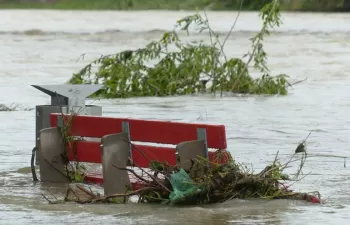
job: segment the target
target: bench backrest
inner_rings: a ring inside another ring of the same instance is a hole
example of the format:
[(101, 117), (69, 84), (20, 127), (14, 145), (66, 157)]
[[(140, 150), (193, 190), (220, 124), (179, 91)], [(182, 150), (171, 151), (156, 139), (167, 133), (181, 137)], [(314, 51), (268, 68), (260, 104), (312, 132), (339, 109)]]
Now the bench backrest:
[[(153, 120), (147, 120), (124, 118), (119, 118), (95, 116), (85, 116), (79, 115), (73, 117), (70, 129), (70, 135), (84, 137), (101, 138), (106, 135), (124, 132), (129, 132), (131, 142), (142, 142), (177, 145), (182, 142), (195, 140), (203, 138), (206, 138), (207, 147), (214, 149), (226, 149), (227, 146), (226, 141), (225, 125), (215, 125), (191, 123), (173, 122)], [(149, 160), (155, 160), (163, 162), (167, 162), (171, 165), (176, 165), (175, 147), (167, 147), (153, 146), (141, 144), (140, 145), (132, 144), (132, 159), (135, 165), (146, 168), (149, 167)], [(100, 142), (96, 141), (81, 141), (76, 143), (75, 149), (75, 160), (83, 162), (97, 163), (101, 163), (102, 159), (101, 153)], [(51, 127), (56, 127), (62, 118), (62, 114), (56, 113), (50, 114)], [(213, 156), (213, 152), (209, 152), (209, 158)], [(65, 121), (70, 115), (65, 115)], [(70, 160), (74, 160), (74, 158), (71, 154)]]

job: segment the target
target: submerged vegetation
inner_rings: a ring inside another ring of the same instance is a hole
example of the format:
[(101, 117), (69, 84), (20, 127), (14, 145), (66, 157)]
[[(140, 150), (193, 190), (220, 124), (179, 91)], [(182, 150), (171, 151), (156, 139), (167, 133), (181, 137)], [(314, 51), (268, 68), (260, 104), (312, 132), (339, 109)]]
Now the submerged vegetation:
[[(125, 51), (115, 54), (101, 57), (87, 65), (79, 72), (73, 75), (69, 82), (73, 84), (92, 84), (102, 83), (105, 88), (97, 93), (102, 97), (113, 98), (143, 96), (155, 96), (184, 95), (202, 92), (218, 93), (228, 92), (246, 94), (287, 94), (288, 84), (285, 73), (277, 76), (272, 76), (267, 65), (267, 54), (264, 49), (263, 42), (273, 28), (281, 25), (280, 0), (273, 0), (261, 8), (260, 16), (262, 20), (262, 28), (256, 35), (251, 38), (251, 50), (241, 58), (229, 58), (224, 51), (224, 46), (234, 28), (233, 24), (231, 31), (223, 40), (211, 27), (205, 13), (203, 17), (198, 13), (178, 20), (173, 31), (165, 33), (159, 41), (153, 41), (143, 48)], [(181, 33), (185, 32), (190, 37), (192, 25), (201, 32), (209, 32), (208, 40), (195, 42), (180, 38)], [(251, 73), (252, 69), (261, 73), (260, 78), (252, 78)], [(97, 72), (94, 70), (97, 65)]]

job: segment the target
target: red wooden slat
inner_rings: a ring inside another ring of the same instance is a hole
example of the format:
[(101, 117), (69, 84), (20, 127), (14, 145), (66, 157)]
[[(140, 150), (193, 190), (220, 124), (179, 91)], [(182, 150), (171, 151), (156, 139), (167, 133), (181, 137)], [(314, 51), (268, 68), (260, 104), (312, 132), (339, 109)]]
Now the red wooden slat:
[(101, 185), (103, 185), (103, 175), (98, 173), (90, 173), (85, 176), (84, 181), (87, 183), (91, 183)]
[[(102, 186), (103, 184), (103, 178), (102, 174), (92, 173), (86, 175), (84, 181), (87, 183), (97, 184)], [(131, 186), (133, 190), (137, 190), (142, 188), (145, 187), (145, 184), (140, 182), (134, 181), (136, 180), (131, 180)]]
[[(161, 162), (166, 162), (170, 165), (176, 165), (175, 148), (164, 147), (141, 145), (133, 145), (132, 153), (133, 159), (134, 164), (139, 167), (145, 168), (149, 168), (150, 160), (155, 160)], [(102, 163), (102, 155), (100, 146), (100, 142), (92, 141), (78, 141), (75, 145), (75, 158), (71, 150), (68, 158), (72, 161), (75, 161), (93, 163)], [(225, 152), (220, 154), (220, 158), (216, 152), (209, 151), (208, 153), (210, 161), (221, 164), (226, 163), (229, 159)]]
[(70, 148), (69, 155), (68, 153), (70, 162), (71, 161), (75, 161), (93, 163), (102, 163), (102, 154), (100, 146), (101, 142), (87, 141), (77, 141), (74, 148), (75, 154), (73, 154), (73, 152)]
[[(132, 153), (133, 159), (134, 164), (140, 167), (145, 168), (149, 168), (149, 160), (156, 160), (160, 162), (167, 162), (171, 165), (176, 165), (175, 149), (173, 148), (152, 146), (142, 145), (133, 145)], [(92, 141), (77, 141), (75, 147), (75, 158), (72, 151), (69, 152), (69, 158), (71, 161), (75, 161), (93, 163), (102, 163), (102, 154), (100, 146), (100, 142)]]
[[(197, 138), (197, 128), (206, 128), (208, 148), (225, 149), (227, 148), (226, 140), (225, 125), (216, 125), (174, 122), (150, 120), (145, 120), (122, 118), (118, 118), (94, 116), (78, 116), (74, 116), (71, 128), (71, 135), (87, 137), (92, 137), (101, 138), (105, 135), (122, 132), (122, 122), (129, 122), (130, 134), (132, 141), (159, 143), (176, 145), (182, 142), (196, 140)], [(56, 113), (50, 115), (51, 127), (57, 127), (57, 119), (61, 114)]]
[(139, 167), (148, 168), (149, 168), (150, 164), (150, 160), (153, 160), (161, 162), (165, 162), (169, 164), (170, 165), (176, 165), (176, 161), (175, 150), (174, 148), (165, 147), (147, 146), (138, 145), (134, 145), (132, 149), (132, 157), (134, 165)]

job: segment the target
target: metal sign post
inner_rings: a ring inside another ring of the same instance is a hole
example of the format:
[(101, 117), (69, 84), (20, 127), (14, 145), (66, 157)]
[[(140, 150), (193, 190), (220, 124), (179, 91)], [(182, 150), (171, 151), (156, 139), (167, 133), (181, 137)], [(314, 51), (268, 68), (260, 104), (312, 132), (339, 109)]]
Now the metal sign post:
[[(84, 115), (93, 115), (102, 116), (102, 107), (93, 105), (86, 106), (85, 103), (86, 98), (97, 91), (103, 87), (103, 85), (31, 85), (35, 88), (45, 93), (51, 97), (51, 105), (37, 105), (36, 108), (36, 143), (35, 147), (38, 148), (39, 140), (39, 134), (40, 130), (50, 127), (50, 113), (61, 113), (70, 114), (73, 112), (77, 114)], [(39, 164), (40, 152), (41, 151), (37, 151), (36, 158), (36, 164)]]

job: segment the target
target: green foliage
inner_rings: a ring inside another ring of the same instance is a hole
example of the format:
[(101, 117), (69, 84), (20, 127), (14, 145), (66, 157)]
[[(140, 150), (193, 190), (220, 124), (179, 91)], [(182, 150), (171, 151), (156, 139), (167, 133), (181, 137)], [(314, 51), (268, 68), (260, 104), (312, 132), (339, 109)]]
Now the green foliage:
[(69, 166), (66, 166), (66, 170), (67, 176), (69, 180), (69, 181), (74, 182), (80, 183), (84, 181), (86, 173), (86, 169), (85, 166), (78, 162), (69, 162)]
[[(162, 171), (156, 171), (162, 174), (165, 174), (164, 185), (168, 185), (171, 192), (163, 194), (158, 193), (159, 197), (154, 203), (178, 205), (189, 205), (206, 204), (222, 202), (236, 198), (241, 199), (261, 198), (266, 199), (290, 199), (310, 201), (314, 196), (304, 193), (294, 192), (287, 187), (291, 187), (287, 183), (293, 183), (300, 180), (299, 176), (306, 159), (306, 154), (302, 155), (296, 176), (291, 179), (284, 171), (293, 161), (299, 161), (294, 153), (287, 163), (281, 164), (278, 158), (278, 152), (274, 161), (260, 172), (256, 174), (244, 164), (240, 164), (233, 160), (231, 156), (227, 156), (230, 160), (224, 164), (216, 164), (203, 157), (198, 157), (191, 160), (192, 164), (187, 170), (178, 167), (171, 170), (169, 168)], [(149, 195), (145, 196), (142, 192), (139, 197), (148, 200), (144, 203), (149, 203)], [(158, 187), (160, 191), (163, 188)]]
[[(63, 0), (47, 1), (33, 0), (29, 1), (15, 0), (0, 0), (0, 9), (8, 8), (12, 9), (17, 8), (53, 9), (66, 10), (145, 10), (155, 9), (172, 10), (192, 10), (197, 7), (202, 8), (206, 8), (212, 10), (235, 10), (240, 9), (241, 2), (242, 0), (178, 0), (174, 1), (166, 0), (99, 0)], [(284, 10), (329, 11), (350, 11), (350, 0), (290, 0), (288, 1), (281, 1)], [(258, 10), (270, 0), (243, 0), (243, 6), (243, 10)]]
[(242, 3), (243, 9), (248, 10), (257, 10), (261, 9), (264, 5), (270, 2), (270, 0), (244, 0), (243, 2), (240, 0), (219, 0), (215, 1), (217, 2), (215, 6), (217, 8), (222, 8), (239, 9)]
[[(285, 75), (271, 76), (267, 65), (267, 54), (264, 50), (263, 45), (264, 38), (270, 34), (270, 29), (281, 24), (279, 8), (279, 0), (275, 0), (262, 7), (260, 16), (263, 22), (262, 29), (251, 40), (253, 49), (245, 55), (248, 61), (244, 62), (244, 58), (227, 58), (223, 50), (226, 39), (222, 44), (218, 34), (211, 29), (207, 17), (203, 18), (199, 13), (178, 20), (172, 32), (166, 32), (160, 40), (149, 43), (146, 47), (135, 50), (124, 51), (114, 55), (103, 56), (89, 64), (79, 72), (73, 75), (69, 82), (73, 84), (92, 84), (102, 83), (105, 88), (98, 93), (101, 97), (112, 98), (118, 98), (142, 96), (154, 96), (185, 95), (207, 91), (211, 93), (221, 92), (228, 92), (248, 94), (287, 94), (287, 87), (288, 83)], [(195, 25), (199, 28), (199, 32), (209, 31), (209, 44), (204, 41), (196, 42), (182, 41), (179, 34), (184, 31), (190, 36), (190, 25)], [(252, 60), (254, 68), (261, 72), (262, 76), (256, 79), (251, 77), (248, 68)], [(93, 72), (94, 66), (98, 66), (97, 72)]]
[(346, 9), (350, 1), (344, 0), (331, 0), (333, 1), (327, 0), (309, 0), (307, 1), (303, 1), (301, 4), (301, 9), (309, 11), (307, 10), (328, 11), (341, 11)]
[(44, 3), (38, 0), (36, 1), (4, 0), (0, 1), (0, 8), (45, 8), (65, 10), (126, 10), (130, 9), (137, 10), (164, 9), (172, 10), (189, 9), (194, 9), (197, 7), (205, 7), (212, 4), (214, 2), (211, 0), (178, 0), (174, 1), (166, 0), (103, 0), (57, 0)]
[[(70, 182), (83, 182), (84, 178), (85, 178), (86, 170), (85, 166), (79, 162), (76, 158), (75, 145), (76, 141), (81, 140), (81, 138), (79, 137), (74, 137), (69, 135), (69, 134), (71, 127), (73, 118), (76, 114), (72, 113), (68, 118), (67, 120), (62, 120), (64, 121), (61, 127), (60, 125), (59, 127), (61, 138), (61, 140), (64, 146), (64, 151), (61, 157), (63, 164), (64, 162), (66, 175)], [(74, 161), (70, 161), (69, 158), (69, 152), (72, 151), (73, 153)], [(62, 119), (63, 117), (63, 112), (62, 114)]]

